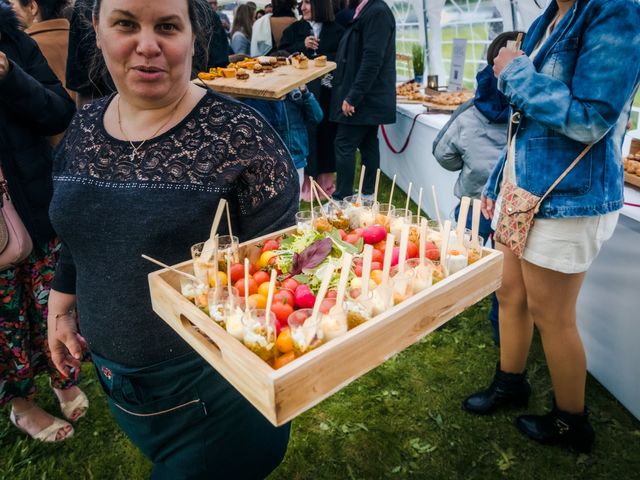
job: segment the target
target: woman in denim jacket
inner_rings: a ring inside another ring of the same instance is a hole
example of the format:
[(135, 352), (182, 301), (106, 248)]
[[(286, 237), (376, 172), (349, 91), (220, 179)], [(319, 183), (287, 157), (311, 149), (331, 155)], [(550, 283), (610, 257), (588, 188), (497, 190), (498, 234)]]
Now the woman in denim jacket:
[(502, 49), (493, 66), (500, 89), (520, 116), (511, 151), (505, 153), (485, 185), (483, 203), (485, 217), (490, 218), (498, 214), (495, 204), (505, 174), (520, 187), (540, 197), (589, 143), (594, 146), (542, 204), (531, 232), (521, 261), (507, 247), (497, 244), (505, 256), (503, 285), (499, 291), (501, 354), (494, 379), (489, 388), (466, 399), (463, 407), (472, 413), (485, 414), (504, 406), (526, 406), (531, 391), (525, 377), (525, 367), (535, 325), (540, 332), (553, 386), (555, 398), (553, 410), (544, 416), (527, 415), (518, 417), (517, 426), (524, 434), (542, 443), (559, 443), (583, 452), (590, 451), (595, 435), (588, 421), (584, 400), (586, 365), (584, 350), (576, 326), (576, 302), (586, 271), (605, 240), (612, 235), (623, 200), (622, 141), (640, 76), (640, 3), (633, 0), (555, 0), (530, 28), (522, 51)]

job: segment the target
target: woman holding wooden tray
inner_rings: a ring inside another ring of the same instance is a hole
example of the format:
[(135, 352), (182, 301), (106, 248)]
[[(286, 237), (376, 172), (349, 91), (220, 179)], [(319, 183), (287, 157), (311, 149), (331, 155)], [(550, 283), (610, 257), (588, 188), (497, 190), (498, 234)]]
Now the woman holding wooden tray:
[[(494, 216), (501, 225), (521, 208), (513, 198), (539, 197), (537, 214), (522, 252), (511, 235), (498, 236), (498, 248), (505, 254), (503, 283), (497, 294), (500, 304), (500, 359), (494, 380), (489, 388), (466, 399), (463, 407), (472, 413), (485, 414), (506, 406), (526, 406), (530, 395), (530, 388), (524, 375), (535, 324), (540, 333), (553, 385), (554, 403), (552, 410), (544, 415), (523, 415), (516, 418), (518, 430), (540, 443), (561, 444), (582, 452), (590, 452), (595, 438), (585, 406), (586, 361), (584, 350), (576, 325), (576, 303), (586, 272), (603, 244), (613, 233), (623, 201), (621, 147), (634, 95), (640, 79), (640, 3), (626, 0), (556, 0), (531, 27), (522, 50), (503, 48), (493, 63), (499, 89), (512, 104), (512, 136), (510, 144), (489, 179), (483, 193), (484, 211), (487, 218)], [(515, 185), (529, 194), (510, 195)], [(522, 233), (521, 223), (511, 232)], [(506, 247), (503, 243), (511, 243), (514, 251)]]
[(189, 256), (189, 246), (209, 237), (210, 224), (221, 198), (229, 201), (234, 233), (243, 241), (293, 224), (297, 208), (298, 186), (296, 171), (284, 145), (272, 128), (251, 108), (190, 83), (194, 55), (210, 10), (206, 0), (104, 0), (96, 1), (93, 14), (97, 43), (118, 92), (84, 106), (68, 129), (54, 163), (54, 196), (49, 214), (64, 244), (49, 305), (49, 340), (55, 365), (65, 374), (78, 366), (79, 341), (76, 320), (92, 353), (98, 376), (116, 421), (136, 446), (153, 462), (153, 478), (264, 478), (282, 461), (288, 443), (289, 426), (275, 428), (152, 311), (146, 275), (153, 269), (139, 256), (145, 253), (175, 265)]

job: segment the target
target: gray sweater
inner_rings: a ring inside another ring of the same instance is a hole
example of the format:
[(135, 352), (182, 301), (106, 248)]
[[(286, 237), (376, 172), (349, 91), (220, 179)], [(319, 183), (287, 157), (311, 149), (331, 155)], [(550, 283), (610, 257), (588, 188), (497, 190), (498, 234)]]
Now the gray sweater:
[[(130, 143), (112, 138), (103, 127), (103, 114), (112, 97), (102, 99), (85, 106), (75, 117), (61, 145), (54, 162), (54, 194), (50, 210), (52, 222), (63, 243), (63, 250), (52, 288), (67, 293), (76, 293), (81, 331), (92, 351), (109, 360), (131, 367), (149, 366), (191, 351), (190, 347), (152, 311), (146, 275), (157, 268), (139, 256), (144, 253), (172, 264), (190, 259), (190, 245), (206, 239), (220, 198), (224, 197), (230, 205), (234, 233), (242, 241), (293, 225), (298, 205), (298, 187), (297, 175), (287, 150), (275, 131), (251, 108), (222, 96), (209, 92), (183, 121), (167, 132), (146, 142), (132, 162)], [(222, 222), (218, 233), (226, 234), (226, 222)]]
[(454, 189), (454, 194), (459, 198), (466, 196), (473, 198), (480, 198), (484, 186), (495, 165), (499, 159), (507, 141), (507, 124), (501, 123), (491, 123), (473, 104), (472, 99), (457, 109), (435, 139), (433, 145), (433, 154), (442, 167), (451, 171), (461, 171)]

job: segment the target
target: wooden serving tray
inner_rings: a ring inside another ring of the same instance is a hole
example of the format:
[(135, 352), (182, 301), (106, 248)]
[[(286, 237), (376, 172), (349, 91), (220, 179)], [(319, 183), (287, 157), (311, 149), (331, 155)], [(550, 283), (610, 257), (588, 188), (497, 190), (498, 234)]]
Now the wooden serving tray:
[[(503, 257), (500, 252), (487, 249), (483, 258), (472, 265), (353, 329), (346, 334), (325, 344), (277, 370), (273, 369), (218, 325), (181, 294), (178, 275), (166, 269), (153, 272), (148, 276), (153, 310), (166, 322), (273, 424), (279, 426), (291, 420), (379, 365), (392, 356), (404, 350), (498, 288), (501, 283)], [(255, 245), (267, 239), (292, 231), (292, 228), (257, 239), (242, 245), (240, 254), (254, 258), (261, 252)], [(174, 267), (192, 272), (191, 260)]]
[(329, 62), (323, 67), (314, 67), (314, 61), (310, 59), (308, 69), (297, 69), (291, 65), (279, 66), (269, 73), (257, 74), (249, 71), (249, 77), (246, 81), (235, 78), (217, 78), (213, 80), (206, 80), (194, 79), (195, 84), (205, 84), (213, 90), (230, 95), (239, 97), (272, 100), (278, 100), (299, 86), (310, 82), (336, 69), (336, 62)]
[(626, 172), (624, 174), (624, 182), (635, 186), (639, 188), (640, 188), (640, 176)]

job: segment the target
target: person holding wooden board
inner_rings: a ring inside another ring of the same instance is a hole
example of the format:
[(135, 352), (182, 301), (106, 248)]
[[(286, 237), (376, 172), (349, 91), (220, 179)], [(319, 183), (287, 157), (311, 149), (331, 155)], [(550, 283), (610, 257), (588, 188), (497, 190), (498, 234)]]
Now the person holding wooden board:
[(143, 253), (175, 265), (189, 256), (189, 246), (209, 238), (212, 219), (222, 197), (229, 203), (234, 234), (243, 241), (292, 225), (298, 205), (298, 177), (285, 145), (274, 131), (252, 108), (191, 83), (190, 76), (197, 44), (208, 40), (201, 36), (211, 8), (205, 0), (97, 0), (92, 15), (98, 46), (117, 92), (83, 107), (71, 124), (54, 160), (54, 195), (50, 211), (52, 221), (64, 244), (49, 304), (49, 340), (55, 365), (66, 375), (78, 365), (78, 320), (114, 418), (131, 440), (153, 463), (153, 478), (264, 478), (280, 463), (288, 446), (289, 424), (276, 429), (173, 330), (153, 313), (146, 275), (155, 268), (140, 257)]

